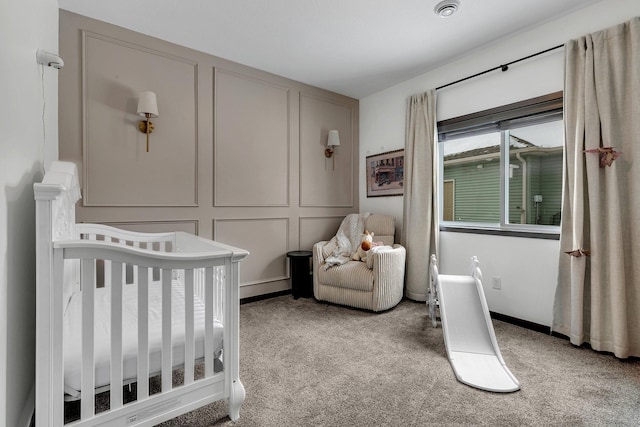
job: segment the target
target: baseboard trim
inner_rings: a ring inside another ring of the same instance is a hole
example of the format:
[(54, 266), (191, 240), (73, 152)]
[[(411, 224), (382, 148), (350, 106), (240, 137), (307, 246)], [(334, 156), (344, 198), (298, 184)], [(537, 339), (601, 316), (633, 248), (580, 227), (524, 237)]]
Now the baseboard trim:
[(264, 294), (243, 298), (240, 299), (240, 305), (244, 304), (268, 299), (285, 295), (292, 293), (291, 289), (287, 289), (289, 290), (284, 290), (271, 293)]
[(547, 326), (533, 322), (502, 314), (490, 311), (491, 318), (498, 320), (528, 329), (538, 332), (540, 332), (548, 335), (551, 334), (551, 328)]

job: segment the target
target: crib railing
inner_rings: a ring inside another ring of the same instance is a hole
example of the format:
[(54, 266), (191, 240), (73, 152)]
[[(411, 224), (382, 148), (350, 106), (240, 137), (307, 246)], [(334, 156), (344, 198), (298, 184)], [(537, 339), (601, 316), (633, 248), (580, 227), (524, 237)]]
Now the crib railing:
[[(76, 224), (76, 232), (79, 239), (84, 240), (108, 242), (130, 247), (144, 249), (151, 251), (172, 253), (177, 250), (176, 233), (171, 232), (165, 233), (138, 233), (98, 224), (85, 224)], [(224, 315), (222, 302), (224, 298), (224, 280), (225, 274), (223, 266), (214, 266), (213, 271), (214, 292), (213, 297), (213, 318), (223, 323)], [(111, 260), (105, 260), (95, 259), (95, 287), (109, 287), (112, 282)], [(206, 277), (204, 268), (195, 268), (194, 273), (194, 293), (200, 300), (205, 301), (205, 289)], [(122, 272), (122, 279), (124, 284), (137, 284), (139, 275), (138, 266), (128, 263), (123, 265)], [(185, 269), (172, 269), (170, 278), (184, 284), (185, 280)], [(152, 281), (161, 281), (163, 271), (158, 268), (152, 268), (148, 273)], [(67, 263), (66, 268), (79, 268), (79, 264)]]
[[(123, 230), (108, 226), (96, 224), (76, 224), (76, 230), (77, 238), (85, 240), (111, 242), (116, 244), (160, 252), (172, 252), (175, 245), (175, 233), (145, 233), (144, 235), (140, 233)], [(111, 271), (109, 267), (109, 260), (97, 260), (96, 265), (96, 286), (100, 287), (109, 285)], [(137, 277), (137, 266), (130, 265), (126, 265), (123, 271), (125, 283), (130, 284), (136, 283)], [(160, 280), (159, 276), (160, 272), (158, 269), (153, 269), (153, 280)]]

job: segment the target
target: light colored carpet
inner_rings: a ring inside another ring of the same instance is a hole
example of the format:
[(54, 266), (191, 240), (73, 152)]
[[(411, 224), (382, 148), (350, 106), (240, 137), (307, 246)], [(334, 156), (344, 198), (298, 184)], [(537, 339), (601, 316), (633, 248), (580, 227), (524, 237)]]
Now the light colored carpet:
[(573, 426), (640, 425), (640, 363), (637, 359), (622, 361), (612, 356), (572, 346), (568, 341), (498, 321), (494, 321), (496, 336), (506, 364), (523, 385), (516, 393), (498, 394), (475, 389), (457, 382), (447, 359), (441, 328), (432, 329), (424, 304), (405, 300), (388, 312), (376, 314), (302, 298), (297, 300), (288, 295), (242, 305), (240, 312), (241, 357), (240, 373), (247, 395), (236, 424), (228, 419), (226, 402), (217, 402), (163, 424), (168, 426), (383, 426), (474, 425), (569, 425)]

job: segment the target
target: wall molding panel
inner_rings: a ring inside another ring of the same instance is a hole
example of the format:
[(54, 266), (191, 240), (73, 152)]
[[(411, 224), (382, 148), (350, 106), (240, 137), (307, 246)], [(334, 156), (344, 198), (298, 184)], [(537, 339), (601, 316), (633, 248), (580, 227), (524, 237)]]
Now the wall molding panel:
[[(300, 205), (312, 207), (352, 207), (356, 204), (354, 200), (357, 190), (358, 177), (357, 173), (358, 167), (354, 161), (357, 157), (355, 138), (353, 105), (329, 99), (323, 96), (306, 93), (300, 93), (300, 137), (300, 164), (306, 166), (300, 169)], [(332, 158), (326, 158), (324, 154), (329, 130), (339, 130), (340, 144), (335, 150)]]
[[(198, 163), (197, 120), (198, 63), (180, 57), (88, 31), (82, 31), (82, 67), (83, 144), (84, 206), (197, 206), (197, 167)], [(158, 98), (159, 117), (151, 120), (156, 125), (150, 137), (150, 150), (146, 153), (146, 135), (139, 131), (137, 124), (142, 118), (136, 114), (138, 91), (153, 90)]]
[(214, 108), (215, 137), (214, 144), (214, 196), (215, 206), (289, 206), (289, 167), (290, 152), (289, 121), (290, 113), (289, 88), (271, 82), (224, 70), (215, 69)]

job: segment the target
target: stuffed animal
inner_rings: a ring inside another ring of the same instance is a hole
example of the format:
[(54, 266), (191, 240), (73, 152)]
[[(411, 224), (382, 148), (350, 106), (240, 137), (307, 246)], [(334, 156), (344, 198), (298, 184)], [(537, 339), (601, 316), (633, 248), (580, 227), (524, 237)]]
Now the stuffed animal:
[(365, 230), (361, 238), (361, 243), (353, 254), (352, 256), (352, 260), (358, 261), (362, 260), (362, 257), (366, 257), (366, 250), (369, 250), (362, 247), (366, 247), (373, 242), (373, 233), (369, 233), (369, 231)]
[(373, 247), (377, 246), (381, 246), (384, 244), (381, 242), (373, 242), (374, 232), (369, 233), (366, 229), (362, 236), (361, 243), (357, 250), (352, 257), (353, 260), (358, 261), (366, 262), (367, 252)]
[(371, 241), (371, 242), (366, 241), (361, 243), (362, 250), (369, 251), (371, 248), (379, 246), (383, 246), (383, 243), (381, 242), (375, 242)]

